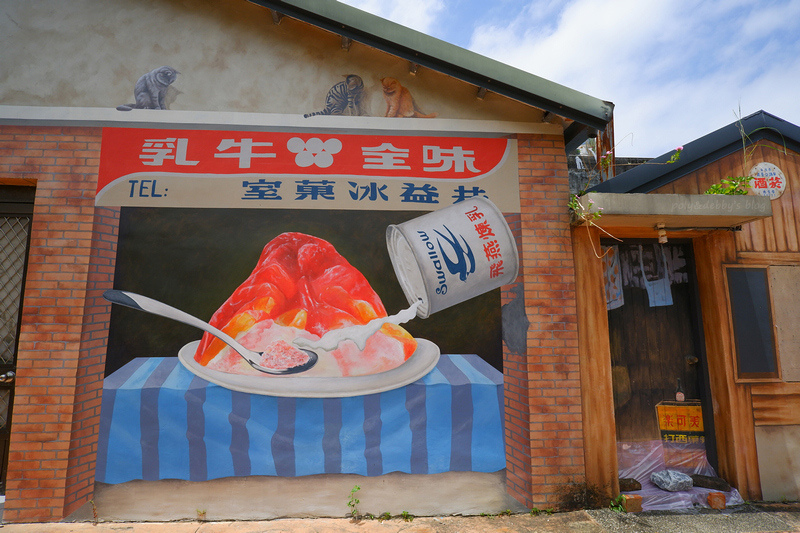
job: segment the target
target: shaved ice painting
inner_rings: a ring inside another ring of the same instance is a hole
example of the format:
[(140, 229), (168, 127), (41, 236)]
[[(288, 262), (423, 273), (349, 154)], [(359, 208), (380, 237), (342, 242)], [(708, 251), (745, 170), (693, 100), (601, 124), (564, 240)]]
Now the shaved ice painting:
[[(242, 343), (271, 357), (288, 352), (302, 360), (302, 352), (294, 344), (296, 339), (317, 340), (332, 330), (365, 325), (375, 319), (387, 316), (383, 304), (364, 276), (348, 263), (327, 241), (301, 233), (284, 233), (267, 243), (254, 270), (215, 313), (209, 322), (231, 335), (238, 337)], [(370, 336), (362, 348), (351, 340), (339, 343), (314, 367), (308, 370), (306, 374), (339, 377), (374, 373), (392, 369), (404, 363), (416, 351), (416, 341), (400, 325), (384, 324), (379, 331)], [(196, 363), (226, 372), (259, 374), (231, 348), (209, 333), (205, 333), (194, 356)]]
[[(386, 245), (386, 227), (419, 217), (419, 212), (163, 208), (122, 208), (114, 289), (150, 297), (209, 324), (262, 358), (250, 361), (221, 337), (155, 313), (112, 305), (96, 480), (107, 483), (172, 478), (198, 481), (238, 475), (280, 475), (281, 454), (275, 442), (291, 442), (295, 466), (284, 475), (355, 473), (372, 476), (390, 472), (435, 473), (456, 470), (491, 472), (504, 469), (501, 318), (499, 290), (493, 290), (424, 319), (417, 317), (394, 272)], [(397, 436), (395, 450), (378, 465), (370, 460), (387, 431)], [(454, 447), (454, 438), (463, 438), (438, 426), (469, 431), (468, 446)], [(271, 375), (258, 367), (278, 368), (305, 367), (289, 375)], [(230, 467), (220, 466), (219, 457), (208, 459), (211, 448), (230, 458)], [(330, 461), (343, 454), (360, 458), (354, 462)], [(382, 436), (370, 436), (375, 421)], [(342, 339), (329, 340), (344, 331)]]

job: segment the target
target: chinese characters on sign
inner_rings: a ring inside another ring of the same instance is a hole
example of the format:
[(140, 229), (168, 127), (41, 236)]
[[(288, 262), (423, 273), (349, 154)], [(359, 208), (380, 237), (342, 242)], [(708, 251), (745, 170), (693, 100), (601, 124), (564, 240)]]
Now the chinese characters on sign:
[(703, 433), (704, 429), (702, 414), (702, 410), (699, 402), (689, 401), (684, 402), (661, 402), (656, 407), (659, 424), (659, 428), (663, 434), (665, 432), (672, 434), (683, 433)]
[(154, 139), (146, 139), (143, 144), (139, 157), (144, 165), (153, 166), (162, 166), (166, 160), (174, 160), (176, 165), (183, 166), (192, 166), (197, 165), (200, 161), (188, 161), (186, 155), (188, 144), (188, 139), (182, 138), (180, 139), (174, 138)]
[(103, 132), (97, 201), (98, 205), (190, 206), (207, 207), (219, 202), (221, 207), (261, 207), (431, 210), (479, 195), (492, 197), (511, 211), (519, 204), (516, 159), (508, 156), (517, 150), (513, 142), (505, 138), (389, 136), (334, 134), (316, 135), (285, 132), (243, 132), (192, 130), (164, 130), (125, 128), (105, 128)]
[[(172, 160), (176, 166), (196, 166), (200, 161), (188, 161), (187, 154), (190, 138), (173, 138), (144, 139), (139, 157), (143, 165), (163, 167)], [(335, 137), (323, 142), (318, 137), (304, 141), (298, 137), (292, 137), (287, 143), (286, 150), (295, 154), (294, 161), (297, 167), (304, 168), (314, 165), (321, 168), (331, 167), (334, 162), (334, 155), (342, 151), (342, 142)], [(443, 172), (453, 170), (457, 172), (478, 174), (481, 172), (475, 166), (474, 152), (458, 146), (448, 149), (437, 146), (423, 146), (422, 150), (424, 154), (422, 172)], [(216, 158), (237, 159), (238, 169), (251, 169), (253, 158), (278, 158), (277, 153), (268, 149), (273, 146), (273, 142), (256, 142), (252, 138), (222, 139), (212, 156)], [(399, 149), (388, 143), (375, 147), (361, 147), (363, 169), (398, 170), (408, 170), (413, 168), (407, 164), (410, 154), (410, 149)]]
[(770, 197), (772, 200), (779, 198), (784, 192), (786, 185), (786, 179), (782, 171), (775, 164), (763, 162), (754, 166), (751, 170), (749, 174), (751, 176), (750, 187), (757, 195)]
[(686, 401), (682, 402), (670, 401), (662, 401), (656, 407), (656, 411), (662, 444), (664, 451), (665, 463), (669, 466), (692, 466), (695, 462), (705, 461), (705, 437), (701, 403), (697, 401)]
[(503, 261), (499, 243), (488, 220), (485, 220), (485, 214), (480, 211), (477, 205), (471, 210), (466, 212), (467, 219), (471, 222), (476, 233), (483, 242), (483, 252), (486, 258), (489, 262), (489, 278), (497, 278), (503, 274)]

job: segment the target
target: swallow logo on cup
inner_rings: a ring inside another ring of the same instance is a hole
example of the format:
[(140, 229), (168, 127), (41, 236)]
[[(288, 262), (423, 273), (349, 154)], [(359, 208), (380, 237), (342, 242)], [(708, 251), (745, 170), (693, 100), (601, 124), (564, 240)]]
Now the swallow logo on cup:
[[(433, 230), (448, 243), (452, 249), (455, 255), (455, 261), (451, 258), (442, 246), (442, 241), (437, 238), (437, 243), (447, 268), (450, 273), (454, 275), (458, 275), (461, 281), (466, 281), (468, 275), (475, 271), (475, 259), (471, 248), (462, 235), (459, 235), (461, 242), (446, 225), (442, 227), (450, 234), (449, 238), (437, 230)], [(463, 248), (461, 243), (463, 241)]]
[(518, 277), (519, 261), (515, 238), (503, 215), (489, 199), (477, 196), (386, 228), (387, 246), (395, 273), (410, 305), (419, 302), (416, 312), (422, 318), (514, 281)]

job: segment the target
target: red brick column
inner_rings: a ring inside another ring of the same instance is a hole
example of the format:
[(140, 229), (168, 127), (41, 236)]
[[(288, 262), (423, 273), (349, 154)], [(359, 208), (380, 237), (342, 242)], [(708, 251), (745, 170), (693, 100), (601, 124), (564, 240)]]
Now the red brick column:
[(525, 303), (529, 324), (526, 356), (508, 356), (504, 362), (506, 406), (505, 425), (507, 448), (507, 488), (510, 494), (529, 507), (547, 508), (556, 505), (558, 487), (570, 481), (581, 481), (584, 476), (584, 456), (574, 268), (568, 212), (569, 191), (566, 156), (562, 136), (522, 135), (518, 139), (522, 237), (520, 252), (523, 269)]
[(90, 499), (94, 481), (94, 465), (108, 315), (108, 307), (97, 299), (102, 288), (110, 285), (116, 246), (116, 224), (114, 211), (94, 208), (101, 130), (96, 128), (1, 126), (0, 131), (0, 169), (4, 183), (37, 186), (20, 334), (5, 506), (3, 519), (8, 522), (57, 520)]
[(93, 239), (87, 283), (81, 338), (81, 351), (78, 363), (67, 476), (64, 515), (65, 517), (92, 498), (94, 487), (94, 479), (106, 354), (111, 304), (102, 297), (103, 292), (113, 286), (119, 218), (119, 209), (96, 208), (92, 233)]

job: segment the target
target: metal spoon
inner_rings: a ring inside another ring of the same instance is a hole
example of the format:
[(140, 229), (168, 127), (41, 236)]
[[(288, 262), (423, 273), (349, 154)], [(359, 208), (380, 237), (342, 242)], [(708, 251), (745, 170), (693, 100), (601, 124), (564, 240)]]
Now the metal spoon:
[(318, 360), (318, 355), (312, 350), (300, 349), (309, 356), (309, 360), (303, 364), (284, 369), (276, 369), (262, 366), (254, 361), (262, 359), (263, 352), (256, 352), (244, 347), (230, 336), (213, 326), (189, 314), (163, 303), (141, 295), (125, 291), (115, 290), (106, 290), (102, 296), (108, 301), (175, 320), (201, 329), (213, 335), (227, 344), (255, 369), (265, 373), (276, 375), (285, 375), (299, 373), (307, 370), (314, 366)]

